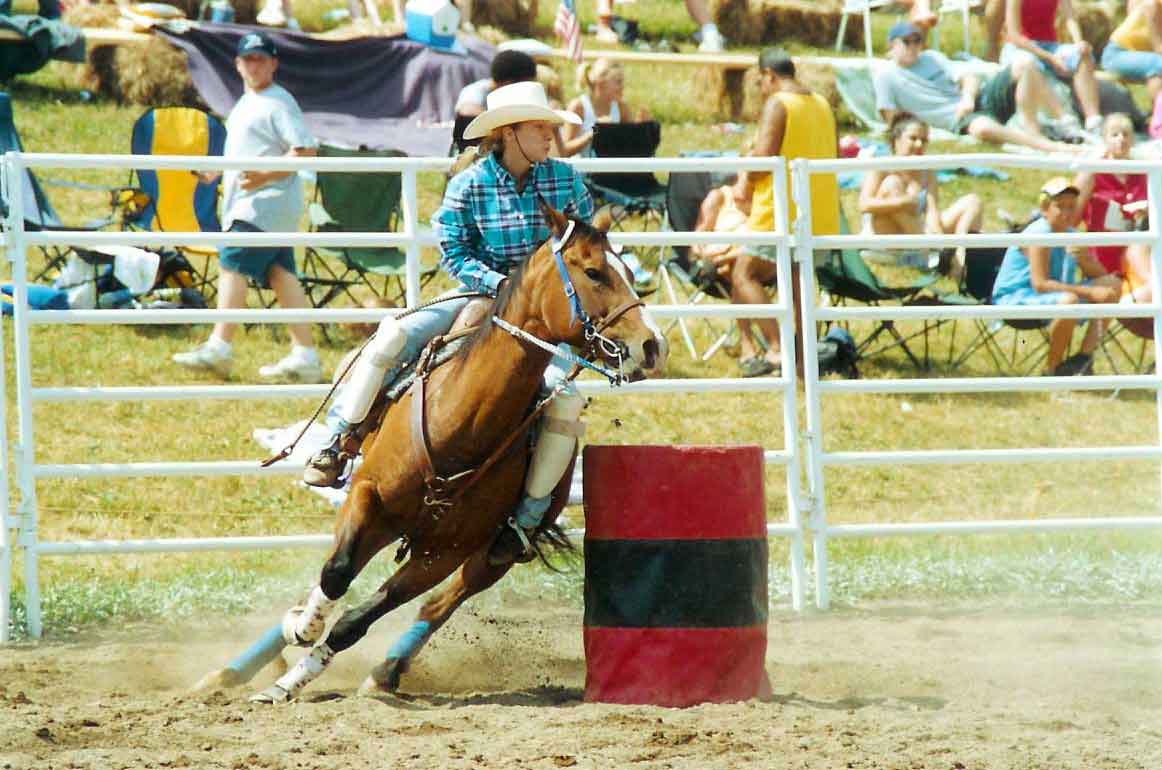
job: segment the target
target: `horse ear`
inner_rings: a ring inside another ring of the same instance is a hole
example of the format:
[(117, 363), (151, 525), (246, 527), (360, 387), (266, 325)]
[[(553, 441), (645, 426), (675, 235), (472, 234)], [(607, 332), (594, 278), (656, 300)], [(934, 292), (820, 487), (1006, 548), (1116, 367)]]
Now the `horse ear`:
[(591, 225), (597, 231), (604, 233), (608, 232), (613, 223), (613, 219), (611, 207), (605, 206), (596, 212), (592, 218)]
[(545, 219), (546, 223), (552, 232), (555, 238), (561, 238), (564, 234), (568, 225), (568, 218), (562, 213), (552, 208), (546, 201), (543, 196), (538, 195), (538, 205)]

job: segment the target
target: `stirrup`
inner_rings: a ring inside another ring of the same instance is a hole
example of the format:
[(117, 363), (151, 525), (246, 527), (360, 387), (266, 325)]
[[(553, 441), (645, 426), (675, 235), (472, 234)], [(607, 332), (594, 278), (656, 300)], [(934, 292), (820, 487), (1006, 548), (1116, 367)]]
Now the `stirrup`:
[(515, 531), (522, 545), (522, 556), (528, 554), (532, 549), (530, 541), (523, 527), (519, 525), (515, 517), (510, 516), (506, 523), (508, 527)]

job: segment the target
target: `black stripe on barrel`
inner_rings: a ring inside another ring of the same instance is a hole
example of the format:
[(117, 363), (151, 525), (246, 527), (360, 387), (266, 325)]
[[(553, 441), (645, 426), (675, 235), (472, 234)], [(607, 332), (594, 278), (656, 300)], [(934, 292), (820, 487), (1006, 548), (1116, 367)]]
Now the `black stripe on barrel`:
[(767, 620), (767, 544), (763, 488), (763, 452), (757, 447), (588, 446), (583, 453), (586, 521), (584, 642), (586, 655), (586, 700), (678, 706), (740, 700), (770, 693), (764, 666)]

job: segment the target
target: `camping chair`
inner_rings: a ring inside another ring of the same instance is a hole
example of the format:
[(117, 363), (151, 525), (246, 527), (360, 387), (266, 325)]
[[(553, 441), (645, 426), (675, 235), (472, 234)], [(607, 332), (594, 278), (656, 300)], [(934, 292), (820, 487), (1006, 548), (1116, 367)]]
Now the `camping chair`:
[[(938, 280), (937, 275), (924, 275), (909, 285), (892, 287), (883, 285), (868, 266), (857, 250), (848, 249), (836, 252), (816, 267), (816, 276), (820, 289), (827, 294), (831, 304), (843, 305), (850, 301), (875, 306), (885, 302), (898, 302), (904, 304), (918, 304), (922, 292)], [(898, 346), (917, 368), (925, 368), (926, 364), (921, 362), (909, 347), (908, 342), (918, 337), (926, 337), (927, 327), (906, 336), (901, 333), (892, 320), (880, 320), (868, 335), (857, 343), (857, 351), (861, 357), (870, 357)], [(894, 340), (887, 344), (869, 350), (885, 331)], [(841, 208), (840, 217), (840, 234), (850, 234), (850, 229)]]
[[(219, 232), (221, 228), (217, 214), (220, 178), (207, 183), (189, 170), (166, 170), (134, 169), (131, 179), (136, 185), (132, 192), (115, 197), (114, 206), (119, 214), (124, 229), (164, 232)], [(218, 119), (201, 110), (187, 107), (149, 108), (134, 124), (131, 137), (131, 152), (136, 155), (168, 155), (219, 156), (223, 154), (226, 134), (225, 127)], [(184, 244), (177, 249), (193, 268), (193, 286), (209, 301), (216, 291), (209, 277), (210, 268), (217, 255), (217, 248)]]
[[(99, 229), (109, 224), (110, 220), (101, 220), (81, 226), (67, 226), (62, 223), (44, 190), (40, 181), (30, 168), (24, 167), (23, 200), (24, 228), (29, 231), (46, 230), (90, 231)], [(37, 247), (43, 256), (43, 263), (30, 279), (30, 283), (43, 283), (57, 275), (65, 266), (69, 255), (74, 254), (95, 264), (100, 261), (100, 255), (91, 250), (64, 246), (49, 245)], [(11, 99), (7, 93), (0, 92), (0, 152), (23, 152), (23, 146), (15, 125)], [(105, 191), (106, 187), (51, 180), (45, 180), (45, 184), (68, 186)], [(0, 199), (0, 216), (7, 216), (8, 204), (6, 199)]]
[[(356, 286), (365, 286), (376, 298), (403, 305), (406, 293), (406, 254), (397, 247), (326, 247), (308, 246), (305, 250), (301, 279), (312, 306), (322, 307), (345, 295), (353, 305), (361, 302), (353, 291)], [(318, 172), (315, 198), (307, 209), (312, 229), (316, 232), (391, 232), (397, 228), (400, 211), (402, 178), (400, 172)], [(324, 145), (319, 148), (319, 157), (403, 157), (404, 153), (393, 150), (374, 151), (343, 149)], [(434, 267), (421, 273), (421, 285), (436, 273)]]
[[(611, 229), (623, 230), (630, 219), (641, 219), (642, 229), (660, 229), (666, 212), (666, 189), (651, 172), (603, 172), (588, 175), (587, 183), (596, 205), (609, 205), (612, 218)], [(595, 158), (653, 158), (660, 143), (660, 126), (655, 120), (639, 123), (597, 123), (591, 145)]]
[[(733, 182), (735, 174), (712, 172), (676, 172), (669, 175), (666, 190), (666, 228), (675, 231), (691, 231), (695, 228), (702, 203), (708, 193), (719, 186)], [(674, 245), (669, 254), (658, 262), (659, 283), (663, 294), (670, 304), (697, 304), (709, 298), (729, 299), (730, 287), (724, 281), (696, 282), (691, 273), (689, 246)], [(702, 322), (716, 341), (701, 355), (704, 361), (725, 344), (736, 325), (732, 324), (725, 329), (704, 317)], [(676, 324), (692, 358), (700, 358), (685, 318), (676, 318), (666, 327), (668, 333)]]

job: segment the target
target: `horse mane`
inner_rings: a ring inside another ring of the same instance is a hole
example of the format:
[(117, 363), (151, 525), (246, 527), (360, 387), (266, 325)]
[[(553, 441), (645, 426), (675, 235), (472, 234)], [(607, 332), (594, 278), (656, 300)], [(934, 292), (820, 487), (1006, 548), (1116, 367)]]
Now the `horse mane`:
[[(510, 271), (504, 284), (493, 302), (486, 319), (476, 329), (457, 353), (457, 357), (465, 358), (488, 337), (494, 325), (490, 322), (492, 316), (501, 317), (516, 290), (520, 287), (527, 272), (527, 267), (533, 256), (550, 241), (552, 237), (539, 245), (529, 256)], [(575, 224), (572, 238), (584, 237), (591, 240), (595, 237), (605, 237), (603, 232), (580, 220), (574, 220)]]

